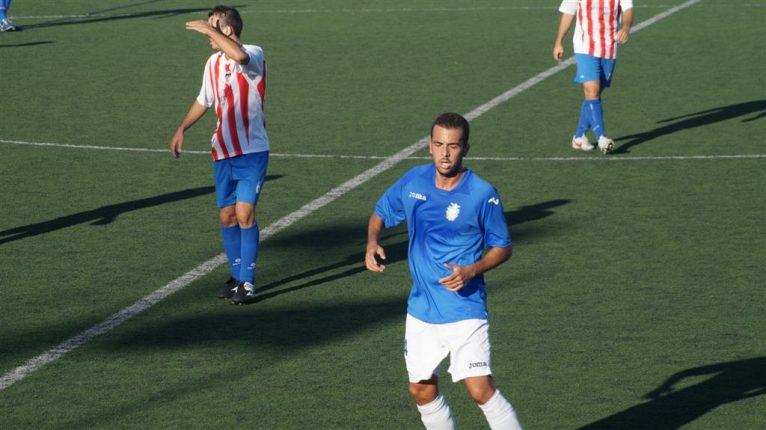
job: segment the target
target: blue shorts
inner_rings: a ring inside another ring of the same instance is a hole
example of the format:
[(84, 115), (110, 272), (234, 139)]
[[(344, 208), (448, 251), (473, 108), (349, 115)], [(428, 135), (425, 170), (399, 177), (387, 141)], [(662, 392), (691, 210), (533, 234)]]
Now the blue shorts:
[(247, 154), (231, 158), (214, 161), (214, 175), (217, 203), (219, 208), (231, 206), (238, 202), (256, 204), (265, 181), (269, 155), (268, 151)]
[(577, 69), (574, 82), (580, 84), (591, 81), (599, 80), (601, 88), (609, 88), (616, 63), (616, 59), (608, 59), (600, 58), (584, 54), (575, 54)]

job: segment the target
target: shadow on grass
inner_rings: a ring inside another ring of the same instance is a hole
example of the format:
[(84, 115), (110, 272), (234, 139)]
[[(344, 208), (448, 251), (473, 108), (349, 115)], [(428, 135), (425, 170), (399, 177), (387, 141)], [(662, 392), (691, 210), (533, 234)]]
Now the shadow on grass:
[(132, 13), (116, 14), (109, 16), (104, 16), (105, 13), (118, 11), (148, 4), (160, 2), (165, 0), (149, 0), (141, 2), (105, 9), (83, 13), (77, 16), (59, 18), (35, 24), (23, 25), (23, 29), (27, 30), (65, 25), (83, 24), (137, 18), (156, 17), (171, 17), (186, 14), (204, 12), (208, 12), (211, 8), (194, 8), (172, 9)]
[[(96, 209), (65, 216), (42, 222), (0, 231), (0, 245), (5, 243), (43, 234), (80, 224), (89, 223), (93, 225), (105, 225), (111, 223), (121, 214), (128, 212), (182, 200), (193, 198), (215, 192), (213, 186), (206, 186), (168, 193), (148, 198), (104, 206)], [(268, 175), (266, 181), (272, 180), (280, 177), (280, 175)]]
[(363, 331), (370, 327), (398, 319), (404, 320), (406, 301), (400, 298), (376, 301), (347, 301), (337, 303), (280, 309), (260, 308), (252, 312), (248, 308), (225, 306), (226, 311), (174, 320), (151, 326), (149, 330), (134, 331), (118, 338), (105, 347), (112, 348), (117, 344), (130, 348), (181, 348), (193, 345), (207, 345), (220, 344), (230, 348), (245, 348), (265, 353), (281, 352), (286, 353), (324, 343)]
[[(673, 375), (657, 388), (645, 396), (649, 401), (582, 427), (579, 430), (607, 430), (622, 429), (645, 430), (667, 430), (678, 429), (700, 417), (713, 409), (722, 405), (766, 394), (766, 357), (755, 358), (697, 367), (679, 372)], [(674, 388), (688, 378), (697, 378), (707, 376), (706, 380), (681, 388)]]
[(15, 44), (0, 44), (0, 49), (3, 48), (11, 48), (28, 47), (33, 46), (50, 44), (55, 43), (52, 41), (40, 41), (36, 42), (32, 42)]
[[(355, 241), (360, 252), (349, 255), (334, 263), (291, 274), (276, 281), (257, 286), (260, 292), (249, 304), (255, 304), (284, 294), (301, 290), (365, 272), (364, 257), (366, 240)], [(316, 247), (316, 250), (308, 250), (310, 254), (320, 254), (330, 252), (331, 248), (347, 245), (349, 238), (365, 237), (366, 225), (361, 223), (352, 225), (345, 223), (341, 225), (328, 226), (320, 230), (316, 230), (306, 235), (299, 235), (277, 241), (275, 246), (289, 248), (308, 247)], [(505, 211), (507, 223), (515, 226), (554, 215), (552, 209), (570, 202), (566, 199), (557, 199), (532, 205), (523, 206), (515, 211)], [(389, 265), (406, 259), (408, 248), (407, 232), (404, 225), (385, 230), (380, 241), (386, 253), (386, 259), (382, 264)], [(307, 281), (286, 288), (275, 290), (280, 286), (303, 280)], [(344, 271), (315, 278), (320, 275), (340, 269), (346, 267)]]
[(766, 100), (758, 100), (714, 108), (681, 116), (658, 121), (658, 123), (671, 123), (643, 133), (619, 137), (614, 141), (628, 141), (615, 148), (612, 154), (628, 153), (630, 148), (666, 135), (672, 134), (678, 131), (702, 126), (751, 114), (755, 114), (753, 117), (742, 119), (742, 122), (750, 122), (763, 118), (766, 114)]

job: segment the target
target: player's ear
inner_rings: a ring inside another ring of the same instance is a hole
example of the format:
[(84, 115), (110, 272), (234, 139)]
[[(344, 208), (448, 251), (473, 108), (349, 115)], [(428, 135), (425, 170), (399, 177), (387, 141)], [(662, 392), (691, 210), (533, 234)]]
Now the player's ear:
[(463, 143), (463, 148), (462, 155), (465, 156), (466, 156), (470, 148), (470, 144), (469, 144), (466, 142)]

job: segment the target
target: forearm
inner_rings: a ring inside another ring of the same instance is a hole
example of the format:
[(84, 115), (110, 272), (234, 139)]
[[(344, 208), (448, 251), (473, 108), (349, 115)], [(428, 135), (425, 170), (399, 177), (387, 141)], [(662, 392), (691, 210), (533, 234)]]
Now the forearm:
[(384, 223), (382, 218), (374, 212), (373, 212), (370, 217), (368, 225), (368, 246), (372, 244), (377, 246), (379, 237), (384, 227)]
[(210, 33), (209, 37), (219, 46), (226, 56), (226, 57), (235, 61), (240, 64), (244, 65), (249, 62), (249, 57), (243, 50), (240, 44), (216, 30), (214, 28)]
[(195, 100), (192, 104), (189, 110), (179, 126), (179, 130), (184, 131), (188, 129), (204, 116), (208, 109)]
[(632, 26), (633, 20), (633, 10), (632, 8), (623, 11), (622, 24), (622, 30), (627, 31), (629, 31)]
[(512, 254), (512, 245), (507, 247), (494, 247), (489, 249), (482, 257), (482, 258), (472, 265), (471, 265), (474, 272), (474, 277), (486, 272), (498, 266), (508, 260)]
[(561, 16), (559, 26), (554, 44), (559, 45), (563, 43), (563, 40), (570, 28), (574, 18), (574, 15), (571, 15), (562, 13)]

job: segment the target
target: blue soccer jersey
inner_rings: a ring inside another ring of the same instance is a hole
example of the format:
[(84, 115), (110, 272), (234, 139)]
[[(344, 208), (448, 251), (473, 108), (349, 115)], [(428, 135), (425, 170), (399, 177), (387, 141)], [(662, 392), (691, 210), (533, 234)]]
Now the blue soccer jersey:
[(484, 249), (494, 247), (505, 247), (512, 244), (499, 195), (491, 185), (470, 170), (466, 170), (458, 185), (450, 191), (437, 189), (435, 185), (436, 168), (432, 163), (411, 169), (389, 188), (376, 204), (375, 213), (382, 218), (386, 227), (391, 227), (407, 220), (409, 240), (408, 256), (413, 285), (408, 301), (408, 313), (423, 321), (440, 324), (475, 318), (487, 319), (485, 282), (482, 275), (477, 276), (457, 292), (452, 292), (437, 281), (453, 272), (444, 264), (469, 265), (479, 260)]

